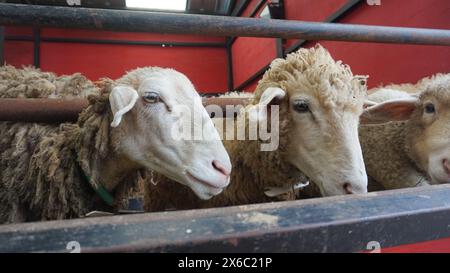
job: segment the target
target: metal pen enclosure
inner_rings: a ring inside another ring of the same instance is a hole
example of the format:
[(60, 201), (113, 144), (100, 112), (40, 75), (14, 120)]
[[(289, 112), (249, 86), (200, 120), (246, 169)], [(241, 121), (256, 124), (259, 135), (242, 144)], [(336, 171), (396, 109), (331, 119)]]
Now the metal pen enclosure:
[[(429, 242), (437, 244), (448, 241), (450, 237), (450, 185), (371, 193), (366, 196), (348, 196), (223, 208), (126, 216), (19, 224), (0, 226), (0, 252), (64, 251), (68, 241), (77, 240), (84, 246), (85, 251), (165, 251), (256, 252), (323, 252), (364, 251), (369, 249), (370, 242), (377, 241), (382, 248), (394, 248), (402, 245)], [(201, 33), (205, 35), (224, 36), (231, 38), (238, 36), (289, 38), (308, 40), (325, 40), (411, 44), (443, 45), (450, 46), (450, 30), (388, 27), (278, 20), (260, 20), (252, 18), (230, 18), (218, 16), (159, 13), (139, 11), (35, 6), (31, 9), (27, 5), (13, 4), (0, 4), (0, 26), (23, 25), (36, 27), (58, 27), (187, 34)], [(30, 112), (15, 120), (48, 122), (48, 115), (36, 120), (38, 109), (55, 114), (58, 109), (68, 115), (55, 121), (73, 120), (85, 103), (81, 100), (67, 108), (69, 102), (53, 103), (46, 101), (0, 101), (10, 107), (0, 109), (0, 120), (12, 120), (21, 114), (19, 104)], [(41, 38), (37, 30), (33, 39), (37, 44)], [(0, 50), (4, 36), (0, 27)], [(38, 103), (45, 103), (45, 110)], [(228, 46), (215, 44), (210, 46)]]

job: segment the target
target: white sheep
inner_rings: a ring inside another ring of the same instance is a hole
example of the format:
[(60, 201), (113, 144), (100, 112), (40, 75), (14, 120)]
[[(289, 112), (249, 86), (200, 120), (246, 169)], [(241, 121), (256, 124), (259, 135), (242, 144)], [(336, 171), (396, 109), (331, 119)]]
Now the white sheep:
[[(77, 124), (65, 124), (51, 129), (37, 124), (33, 125), (34, 130), (23, 130), (19, 127), (10, 124), (0, 131), (1, 146), (0, 165), (0, 223), (69, 218), (82, 216), (95, 209), (106, 210), (115, 205), (114, 194), (121, 188), (135, 182), (139, 169), (151, 169), (190, 187), (199, 198), (207, 199), (219, 193), (228, 185), (231, 163), (211, 120), (202, 104), (200, 97), (189, 80), (182, 74), (174, 70), (153, 67), (136, 69), (116, 81), (104, 80), (103, 89), (96, 95), (88, 96), (90, 106), (81, 113)], [(201, 124), (193, 124), (200, 126), (208, 138), (197, 140), (176, 138), (173, 133), (192, 121), (181, 118), (175, 110), (182, 106), (200, 118)], [(23, 145), (17, 147), (17, 142)]]

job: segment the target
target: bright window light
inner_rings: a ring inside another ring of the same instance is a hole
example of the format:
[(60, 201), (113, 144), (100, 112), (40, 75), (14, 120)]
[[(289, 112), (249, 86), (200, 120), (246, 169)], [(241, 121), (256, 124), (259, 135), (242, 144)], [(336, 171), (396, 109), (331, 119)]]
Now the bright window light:
[(269, 12), (269, 8), (267, 5), (262, 11), (260, 14), (260, 18), (269, 19), (271, 19), (270, 10)]
[(187, 0), (168, 0), (170, 1), (164, 0), (126, 0), (126, 6), (129, 8), (153, 9), (162, 10), (169, 10), (184, 11), (186, 8), (186, 4)]

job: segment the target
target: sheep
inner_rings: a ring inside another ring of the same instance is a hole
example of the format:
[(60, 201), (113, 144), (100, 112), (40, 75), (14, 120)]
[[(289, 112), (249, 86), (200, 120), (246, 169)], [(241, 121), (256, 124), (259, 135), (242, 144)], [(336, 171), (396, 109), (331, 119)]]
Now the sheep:
[(362, 119), (368, 124), (372, 123), (389, 122), (383, 124), (360, 126), (360, 139), (367, 171), (370, 178), (370, 184), (377, 183), (385, 189), (394, 189), (429, 185), (450, 182), (450, 143), (449, 139), (450, 127), (450, 74), (439, 74), (423, 79), (416, 84), (392, 85), (377, 89), (369, 96), (369, 100), (379, 103), (363, 111)]
[(0, 66), (0, 98), (86, 98), (88, 95), (97, 93), (97, 89), (94, 84), (85, 77), (79, 73), (71, 75), (65, 75), (58, 77), (53, 73), (49, 72), (42, 72), (38, 69), (33, 67), (25, 67), (22, 69), (17, 69), (9, 65)]
[[(22, 69), (17, 69), (10, 65), (0, 66), (0, 98), (85, 98), (89, 95), (99, 92), (94, 84), (85, 77), (79, 73), (71, 75), (64, 75), (59, 77), (50, 72), (43, 72), (39, 69), (29, 66)], [(49, 135), (56, 132), (59, 126), (56, 124), (41, 124), (22, 122), (0, 122), (0, 131), (2, 134), (0, 141), (0, 157), (3, 153), (5, 157), (10, 156), (10, 160), (19, 164), (28, 164), (30, 157), (30, 153), (25, 151), (29, 149), (33, 150), (35, 146), (45, 135)], [(24, 169), (24, 165), (15, 168)], [(0, 169), (4, 169), (6, 167), (1, 165)], [(12, 145), (9, 143), (13, 140)], [(14, 171), (14, 169), (9, 170)]]
[[(223, 140), (232, 161), (233, 169), (230, 186), (221, 194), (206, 202), (200, 200), (181, 187), (175, 188), (165, 179), (160, 176), (153, 177), (154, 183), (145, 184), (144, 207), (145, 211), (157, 211), (174, 208), (183, 209), (237, 205), (273, 201), (272, 193), (279, 191), (284, 192), (294, 187), (298, 187), (310, 180), (315, 182), (324, 196), (354, 193), (366, 193), (367, 179), (358, 137), (359, 116), (363, 110), (363, 103), (366, 97), (366, 76), (353, 76), (349, 67), (334, 60), (326, 49), (319, 45), (310, 49), (303, 49), (288, 55), (286, 59), (274, 59), (270, 68), (259, 82), (250, 104), (243, 109), (240, 115), (245, 121), (246, 130), (249, 131), (249, 121), (255, 119), (259, 122), (273, 124), (271, 105), (277, 105), (279, 109), (279, 130), (274, 130), (272, 136), (279, 136), (279, 147), (272, 151), (260, 151), (260, 145), (267, 143), (259, 135), (257, 140)], [(267, 193), (268, 188), (272, 189)]]
[[(200, 199), (207, 199), (219, 193), (228, 185), (231, 168), (231, 162), (216, 130), (191, 82), (182, 74), (174, 70), (155, 67), (135, 69), (116, 81), (104, 79), (102, 89), (89, 96), (89, 105), (80, 115), (77, 124), (66, 123), (59, 126), (42, 126), (34, 123), (35, 129), (30, 131), (7, 127), (15, 132), (0, 130), (1, 147), (0, 166), (0, 223), (5, 223), (81, 217), (93, 210), (113, 211), (117, 207), (115, 194), (120, 193), (135, 183), (141, 170), (152, 170), (168, 176), (172, 179), (191, 188)], [(176, 107), (185, 106), (201, 118), (203, 132), (209, 137), (202, 140), (176, 139), (171, 133), (188, 122), (175, 113)], [(23, 145), (17, 147), (17, 142)]]

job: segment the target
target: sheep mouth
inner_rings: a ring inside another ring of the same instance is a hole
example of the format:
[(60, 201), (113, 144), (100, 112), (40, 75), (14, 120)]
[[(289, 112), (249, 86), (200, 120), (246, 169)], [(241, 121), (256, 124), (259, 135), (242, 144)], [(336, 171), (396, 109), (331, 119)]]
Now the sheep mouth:
[[(448, 176), (446, 178), (442, 177), (438, 177), (434, 175), (432, 174), (434, 173), (430, 173), (430, 175), (429, 175), (433, 184), (443, 184), (450, 183), (450, 175), (446, 175)], [(421, 179), (418, 184), (419, 184), (423, 181)]]
[(209, 182), (198, 178), (193, 175), (190, 172), (186, 172), (186, 173), (190, 180), (191, 180), (198, 183), (210, 188), (217, 189), (219, 190), (223, 188), (221, 187), (219, 187)]

